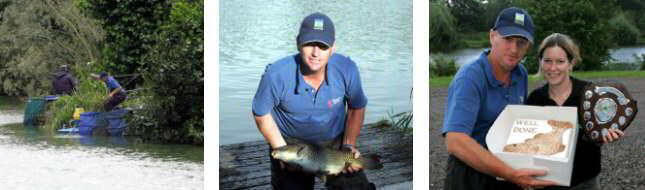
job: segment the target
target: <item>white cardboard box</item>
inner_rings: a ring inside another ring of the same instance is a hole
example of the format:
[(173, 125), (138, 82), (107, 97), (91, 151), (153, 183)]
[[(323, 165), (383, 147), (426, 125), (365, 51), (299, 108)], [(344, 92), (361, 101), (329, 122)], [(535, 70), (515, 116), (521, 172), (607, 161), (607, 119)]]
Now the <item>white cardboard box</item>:
[[(538, 169), (547, 171), (546, 176), (536, 177), (539, 179), (554, 181), (559, 185), (570, 186), (571, 177), (578, 133), (577, 108), (575, 107), (534, 106), (518, 105), (508, 105), (497, 118), (487, 134), (486, 141), (488, 148), (490, 152), (508, 165), (515, 169), (525, 168), (526, 169)], [(551, 119), (571, 122), (575, 126), (570, 134), (569, 142), (570, 148), (566, 148), (568, 157), (564, 158), (551, 157), (540, 155), (533, 155), (504, 152), (503, 149), (505, 145), (512, 127), (513, 123), (517, 119), (528, 119), (547, 120)]]

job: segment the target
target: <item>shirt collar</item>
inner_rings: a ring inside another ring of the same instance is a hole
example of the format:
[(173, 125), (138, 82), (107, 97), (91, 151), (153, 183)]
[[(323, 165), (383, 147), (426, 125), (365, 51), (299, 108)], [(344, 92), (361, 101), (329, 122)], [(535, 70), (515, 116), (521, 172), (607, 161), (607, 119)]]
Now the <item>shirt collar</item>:
[[(301, 92), (305, 92), (308, 85), (304, 80), (303, 74), (301, 72), (300, 67), (302, 63), (301, 59), (300, 54), (296, 54), (294, 57), (296, 64), (296, 86), (294, 90), (295, 94), (299, 94)], [(330, 85), (329, 84), (329, 76), (330, 78), (329, 71), (329, 64), (331, 64), (331, 58), (325, 66), (325, 76), (323, 84), (326, 86)]]
[[(484, 68), (487, 79), (488, 82), (491, 87), (500, 87), (501, 84), (500, 81), (495, 78), (492, 68), (492, 63), (488, 63), (488, 54), (490, 53), (490, 49), (489, 51), (482, 52), (479, 59), (483, 61), (480, 61), (484, 64)], [(520, 65), (519, 67), (520, 62), (511, 72), (511, 85), (515, 84), (522, 77), (522, 73), (520, 69), (519, 70)]]

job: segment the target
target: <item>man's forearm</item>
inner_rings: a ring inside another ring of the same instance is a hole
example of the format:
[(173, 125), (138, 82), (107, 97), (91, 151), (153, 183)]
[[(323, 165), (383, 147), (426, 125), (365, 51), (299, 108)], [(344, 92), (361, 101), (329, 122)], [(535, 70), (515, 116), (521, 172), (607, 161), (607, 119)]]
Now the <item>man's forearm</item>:
[(468, 165), (481, 172), (494, 176), (505, 178), (511, 175), (514, 170), (496, 157), (469, 136), (463, 133), (455, 132), (450, 132), (446, 134), (445, 143), (448, 151)]
[(345, 133), (343, 141), (343, 144), (350, 144), (354, 146), (355, 148), (357, 140), (357, 139), (360, 133), (360, 130), (364, 122), (365, 108), (362, 108), (358, 109), (348, 109)]
[(113, 96), (121, 90), (121, 88), (118, 88), (114, 90), (108, 95), (111, 97)]
[(259, 130), (264, 137), (267, 141), (270, 144), (271, 148), (277, 148), (286, 145), (286, 142), (282, 136), (275, 122), (272, 117), (271, 113), (269, 113), (263, 116), (254, 116), (255, 118), (256, 124)]

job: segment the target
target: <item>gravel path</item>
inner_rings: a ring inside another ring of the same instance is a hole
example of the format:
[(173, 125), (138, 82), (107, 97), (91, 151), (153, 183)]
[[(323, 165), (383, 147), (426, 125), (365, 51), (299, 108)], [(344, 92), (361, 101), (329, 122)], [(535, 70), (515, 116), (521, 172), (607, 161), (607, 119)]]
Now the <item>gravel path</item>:
[[(632, 95), (638, 102), (638, 107), (641, 111), (626, 131), (626, 137), (616, 142), (603, 146), (602, 151), (602, 170), (598, 177), (600, 177), (601, 189), (614, 190), (640, 190), (645, 189), (645, 125), (645, 113), (641, 110), (645, 109), (645, 79), (641, 78), (612, 78), (610, 79), (592, 79), (591, 81), (597, 82), (611, 80), (621, 81), (625, 85)], [(448, 87), (435, 88), (430, 87), (430, 141), (429, 145), (430, 161), (430, 174), (429, 178), (430, 189), (443, 189), (443, 180), (445, 176), (446, 162), (448, 155), (441, 134), (441, 130), (443, 126), (443, 109), (445, 98), (448, 92)], [(529, 84), (529, 93), (537, 86), (542, 86), (543, 82), (538, 82), (538, 85), (533, 84)]]

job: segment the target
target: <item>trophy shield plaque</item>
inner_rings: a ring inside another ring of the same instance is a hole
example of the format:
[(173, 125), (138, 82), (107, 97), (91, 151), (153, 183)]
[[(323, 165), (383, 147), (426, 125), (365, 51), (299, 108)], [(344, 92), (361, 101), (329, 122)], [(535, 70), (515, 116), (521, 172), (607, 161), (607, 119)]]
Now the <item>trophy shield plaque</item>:
[(635, 117), (638, 111), (636, 101), (621, 83), (613, 82), (605, 82), (601, 83), (595, 83), (585, 86), (582, 92), (581, 102), (578, 108), (578, 113), (582, 126), (584, 132), (590, 142), (602, 142), (603, 136), (608, 135), (608, 129), (612, 128), (616, 129), (625, 130)]

